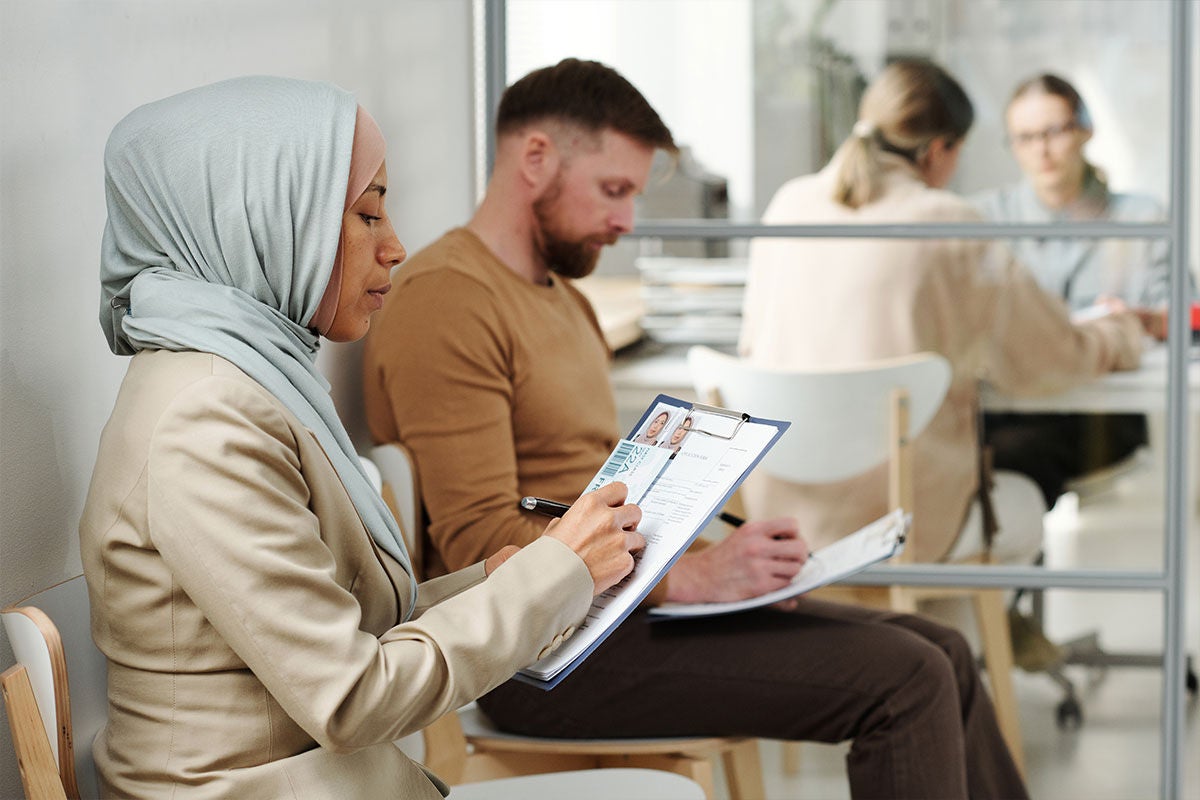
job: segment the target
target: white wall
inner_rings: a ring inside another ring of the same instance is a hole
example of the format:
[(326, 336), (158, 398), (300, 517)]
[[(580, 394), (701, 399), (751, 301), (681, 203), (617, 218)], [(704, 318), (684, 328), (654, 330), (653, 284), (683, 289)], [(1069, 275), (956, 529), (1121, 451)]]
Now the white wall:
[(1093, 119), (1096, 133), (1087, 148), (1087, 156), (1107, 173), (1111, 187), (1119, 191), (1148, 194), (1165, 203), (1168, 195), (1170, 95), (1170, 34), (1171, 4), (1165, 0), (1106, 0), (1103, 4), (1084, 0), (956, 0), (954, 14), (945, 13), (946, 41), (935, 55), (961, 80), (976, 106), (977, 120), (967, 141), (955, 184), (966, 193), (1019, 180), (1019, 170), (1002, 142), (1005, 134), (1003, 112), (1015, 83), (1041, 71), (1055, 72), (1073, 83), (1084, 98)]
[[(389, 210), (410, 253), (467, 217), (472, 207), (471, 47), (470, 0), (257, 0), (250, 2), (231, 0), (0, 0), (0, 606), (80, 571), (76, 529), (100, 433), (127, 362), (108, 353), (98, 322), (98, 255), (105, 216), (101, 158), (105, 140), (114, 123), (135, 106), (184, 89), (239, 74), (266, 73), (332, 81), (353, 92), (378, 120), (389, 141)], [(345, 415), (357, 416), (357, 349), (348, 347), (321, 356)], [(22, 795), (6, 723), (0, 726), (0, 798)], [(13, 663), (8, 642), (0, 635), (0, 669)]]
[(607, 0), (508, 0), (508, 80), (509, 84), (530, 71), (569, 56), (593, 59), (612, 65), (646, 96), (682, 145), (688, 145), (699, 162), (714, 173), (743, 178), (730, 184), (731, 206), (749, 207), (753, 197), (752, 175), (753, 97), (745, 88), (751, 84), (753, 65), (752, 8), (748, 0), (642, 0), (619, 2)]

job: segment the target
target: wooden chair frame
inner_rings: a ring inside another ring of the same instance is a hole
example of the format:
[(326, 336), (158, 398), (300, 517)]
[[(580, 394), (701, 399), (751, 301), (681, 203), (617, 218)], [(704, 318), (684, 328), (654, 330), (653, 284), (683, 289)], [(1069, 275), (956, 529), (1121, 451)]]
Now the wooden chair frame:
[[(80, 798), (82, 782), (77, 771), (78, 763), (91, 764), (90, 753), (76, 754), (75, 725), (73, 720), (67, 655), (60, 631), (46, 611), (34, 604), (43, 593), (39, 593), (1, 611), (18, 663), (0, 676), (12, 735), (27, 798)], [(86, 590), (81, 575), (43, 591)], [(77, 746), (91, 747), (89, 740)], [(80, 583), (68, 587), (72, 580)]]

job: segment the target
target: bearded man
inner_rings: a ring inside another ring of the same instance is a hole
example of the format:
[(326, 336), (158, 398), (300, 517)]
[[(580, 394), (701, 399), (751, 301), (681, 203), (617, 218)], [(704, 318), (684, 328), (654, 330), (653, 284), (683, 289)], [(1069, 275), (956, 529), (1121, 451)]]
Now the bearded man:
[[(644, 190), (655, 150), (677, 151), (671, 133), (644, 97), (616, 71), (599, 63), (570, 59), (529, 74), (505, 90), (497, 112), (495, 165), (485, 197), (467, 226), (449, 232), (397, 269), (383, 310), (376, 315), (363, 356), (367, 422), (377, 443), (402, 442), (414, 456), (428, 519), (425, 568), (427, 578), (479, 561), (506, 546), (524, 546), (542, 535), (547, 520), (518, 507), (522, 495), (573, 502), (620, 439), (608, 373), (609, 352), (592, 309), (570, 280), (591, 274), (602, 249), (633, 228), (634, 198)], [(478, 701), (497, 726), (519, 733), (564, 738), (719, 735), (834, 742), (854, 739), (847, 764), (854, 797), (1025, 797), (1025, 787), (1001, 736), (969, 648), (959, 633), (919, 617), (801, 599), (794, 610), (767, 609), (708, 619), (650, 623), (636, 611), (552, 692), (511, 680)], [(797, 573), (809, 554), (792, 518), (747, 522), (714, 545), (689, 549), (645, 602), (742, 600), (783, 586)]]

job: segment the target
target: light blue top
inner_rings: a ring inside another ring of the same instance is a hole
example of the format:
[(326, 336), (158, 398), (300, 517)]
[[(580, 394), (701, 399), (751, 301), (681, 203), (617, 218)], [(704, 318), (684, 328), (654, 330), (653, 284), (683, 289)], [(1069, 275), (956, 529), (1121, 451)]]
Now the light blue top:
[[(1073, 310), (1091, 306), (1100, 295), (1117, 296), (1134, 306), (1158, 306), (1168, 301), (1170, 270), (1167, 245), (1161, 240), (1039, 238), (1014, 240), (1010, 243), (1016, 255), (1031, 271), (1046, 290), (1064, 298)], [(982, 193), (971, 198), (984, 217), (994, 221), (1014, 223), (1048, 223), (1089, 220), (1108, 220), (1126, 222), (1162, 222), (1166, 216), (1158, 202), (1148, 196), (1113, 192), (1089, 173), (1081, 198), (1068, 210), (1052, 210), (1043, 205), (1028, 181)]]
[(207, 352), (229, 360), (273, 394), (314, 433), (330, 459), (372, 538), (412, 575), (409, 557), (396, 521), (368, 479), (329, 394), (330, 385), (315, 366), (320, 337), (307, 327), (328, 285), (338, 248), (358, 104), (350, 93), (329, 84), (262, 76), (232, 79), (175, 95), (137, 108), (115, 126), (105, 149), (105, 186), (108, 216), (102, 244), (100, 320), (113, 353), (128, 355), (143, 349)]

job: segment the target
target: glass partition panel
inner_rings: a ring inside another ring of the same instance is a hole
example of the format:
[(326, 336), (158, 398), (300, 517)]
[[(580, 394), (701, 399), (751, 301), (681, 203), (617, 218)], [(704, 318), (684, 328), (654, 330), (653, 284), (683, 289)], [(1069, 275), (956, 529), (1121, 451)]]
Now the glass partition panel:
[[(1020, 679), (1025, 749), (1029, 759), (1028, 780), (1031, 797), (1083, 797), (1113, 800), (1154, 797), (1160, 790), (1160, 778), (1152, 770), (1135, 767), (1138, 759), (1126, 745), (1136, 741), (1141, 758), (1151, 762), (1161, 746), (1162, 699), (1164, 692), (1161, 658), (1163, 643), (1159, 621), (1163, 613), (1162, 597), (1156, 593), (1047, 590), (1042, 597), (1025, 597), (1021, 605), (1027, 610), (1034, 600), (1045, 604), (1045, 634), (1061, 647), (1068, 663), (1062, 671), (1023, 670)], [(1091, 537), (1091, 547), (1108, 549), (1112, 568), (1121, 569), (1120, 555), (1134, 550), (1115, 519), (1112, 525)], [(1200, 744), (1192, 733), (1186, 766), (1188, 787), (1200, 776), (1200, 760), (1194, 757)], [(1109, 725), (1116, 738), (1111, 739), (1098, 729)], [(1071, 561), (1068, 553), (1057, 559)], [(1052, 549), (1059, 549), (1051, 535)]]
[[(855, 337), (904, 352), (942, 325), (932, 284), (916, 303), (896, 288), (901, 269), (868, 278), (849, 292), (848, 259), (835, 253), (870, 249), (878, 237), (962, 250), (992, 238), (1037, 271), (1046, 292), (1062, 296), (1084, 317), (1103, 288), (1136, 306), (1158, 307), (1162, 285), (1143, 270), (1167, 258), (1167, 241), (1191, 247), (1171, 263), (1178, 274), (1196, 272), (1200, 243), (1187, 235), (1196, 186), (1196, 118), (1195, 5), (1187, 0), (822, 0), (507, 0), (507, 81), (566, 56), (600, 59), (624, 72), (662, 114), (684, 149), (677, 171), (657, 171), (637, 209), (637, 230), (606, 254), (593, 281), (624, 280), (649, 321), (638, 340), (618, 349), (612, 374), (620, 411), (641, 410), (657, 390), (688, 396), (691, 383), (685, 355), (697, 329), (716, 347), (733, 353), (747, 323), (692, 327), (673, 315), (729, 312), (695, 307), (706, 296), (732, 306), (739, 288), (710, 285), (717, 272), (746, 268), (752, 240), (825, 237), (826, 251), (793, 260), (790, 268), (805, 281), (803, 291), (769, 293), (799, 299), (775, 315), (794, 325), (784, 343), (813, 363), (849, 357)], [(955, 380), (949, 397), (958, 404), (976, 388), (982, 415), (1085, 419), (1084, 440), (1119, 439), (1120, 430), (1096, 431), (1094, 418), (1115, 415), (1135, 422), (1132, 454), (1072, 485), (1042, 520), (1041, 547), (1048, 568), (911, 565), (859, 576), (869, 586), (904, 581), (926, 586), (971, 585), (1046, 587), (1056, 610), (1075, 608), (1107, 632), (1135, 616), (1137, 636), (1111, 645), (1143, 647), (1141, 677), (1147, 694), (1095, 713), (1127, 721), (1130, 701), (1151, 725), (1157, 709), (1162, 745), (1133, 758), (1125, 749), (1111, 771), (1071, 757), (1083, 739), (1064, 744), (1047, 725), (1025, 750), (1037, 756), (1029, 774), (1035, 797), (1085, 792), (1098, 797), (1178, 796), (1200, 765), (1195, 731), (1184, 732), (1182, 691), (1195, 688), (1195, 674), (1182, 655), (1196, 650), (1196, 592), (1185, 594), (1192, 623), (1184, 629), (1184, 572), (1196, 573), (1197, 435), (1178, 430), (1196, 424), (1200, 379), (1185, 342), (1163, 343), (1150, 335), (1137, 367), (1087, 378), (1074, 374), (1089, 357), (1085, 346), (1078, 363), (1045, 367), (1077, 334), (1050, 335), (1018, 307), (1010, 326), (991, 319), (990, 338), (965, 360), (981, 366), (976, 382)], [(851, 131), (863, 88), (892, 60), (904, 56), (932, 57), (958, 78), (974, 104), (975, 120), (947, 188), (976, 206), (983, 218), (953, 232), (931, 220), (923, 230), (802, 225), (771, 235), (757, 223), (786, 181), (822, 170)], [(1077, 89), (1088, 111), (1073, 109), (1066, 119), (1015, 115), (1010, 100), (1019, 80), (1043, 72), (1057, 73)], [(912, 311), (916, 333), (864, 334), (897, 310), (863, 300), (873, 294)], [(1131, 264), (1090, 283), (1075, 272), (1079, 255), (1108, 264)], [(1007, 336), (1027, 339), (1025, 366), (992, 358)], [(988, 309), (963, 315), (969, 293), (958, 289), (939, 298), (968, 321), (990, 317)], [(1051, 612), (1048, 631), (1055, 637), (1073, 637), (1075, 630)], [(1188, 309), (1184, 286), (1170, 286), (1171, 308)], [(975, 431), (980, 417), (963, 413), (956, 423)], [(1158, 775), (1130, 766), (1152, 762), (1159, 755)], [(1135, 608), (1127, 588), (1150, 592)], [(1141, 283), (1123, 280), (1122, 269), (1140, 272)]]
[[(821, 169), (852, 129), (863, 87), (893, 58), (913, 56), (934, 58), (958, 78), (975, 104), (976, 120), (951, 188), (969, 195), (1023, 181), (1022, 168), (1037, 177), (1039, 144), (1060, 145), (1074, 139), (1113, 191), (1145, 197), (1128, 213), (1160, 220), (1168, 189), (1169, 62), (1169, 1), (1161, 0), (784, 0), (507, 0), (507, 82), (569, 55), (609, 62), (640, 88), (672, 128), (684, 150), (680, 176), (647, 196), (642, 218), (709, 218), (755, 221), (784, 180)], [(1088, 113), (1069, 112), (1062, 120), (1026, 113), (1012, 138), (1005, 124), (1006, 105), (1017, 81), (1047, 70), (1065, 77), (1081, 94)], [(1068, 120), (1082, 130), (1048, 140)]]
[[(1074, 254), (1077, 280), (1103, 283), (1069, 308), (1017, 258), (1008, 240), (881, 238), (864, 226), (862, 238), (760, 238), (729, 243), (736, 255), (706, 256), (703, 239), (636, 240), (636, 280), (596, 276), (582, 284), (587, 293), (612, 282), (623, 287), (624, 301), (599, 309), (602, 325), (636, 302), (641, 321), (641, 338), (620, 344), (612, 376), (623, 413), (636, 414), (658, 392), (694, 398), (685, 352), (695, 344), (743, 355), (767, 367), (825, 372), (929, 350), (947, 357), (951, 375), (944, 400), (915, 440), (915, 535), (933, 537), (915, 551), (923, 561), (945, 558), (973, 503), (980, 468), (974, 456), (980, 419), (993, 462), (993, 503), (1002, 528), (994, 553), (1005, 563), (1033, 564), (1041, 547), (1041, 510), (1054, 509), (1046, 523), (1085, 538), (1092, 520), (1122, 518), (1127, 533), (1140, 543), (1123, 568), (1152, 571), (1162, 567), (1165, 521), (1167, 354), (1165, 308), (1158, 300), (1141, 302), (1146, 264), (1128, 259), (1116, 270), (1112, 259), (1150, 251), (1166, 256), (1160, 240), (1064, 239), (1057, 243)], [(809, 532), (819, 541), (831, 540), (870, 520), (868, 507), (885, 510), (884, 483), (875, 485), (862, 516), (811, 512), (812, 507), (844, 501), (848, 486), (839, 483), (833, 495), (792, 490), (779, 481), (753, 509), (760, 515), (794, 514), (826, 527)], [(1108, 568), (1105, 547), (1077, 549), (1072, 568)], [(1123, 296), (1135, 313), (1116, 313), (1104, 298)], [(693, 255), (662, 254), (659, 249), (673, 244)], [(957, 559), (979, 554), (980, 533), (973, 552), (952, 551)], [(1023, 528), (1020, 544), (1003, 537)], [(1010, 517), (1010, 507), (1033, 509)], [(1199, 364), (1192, 379), (1200, 386)]]

